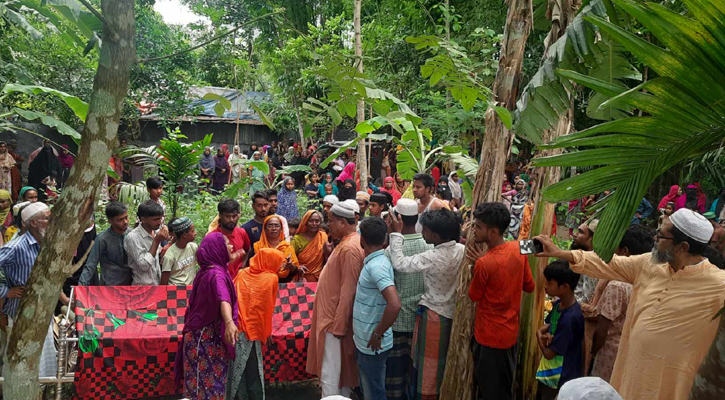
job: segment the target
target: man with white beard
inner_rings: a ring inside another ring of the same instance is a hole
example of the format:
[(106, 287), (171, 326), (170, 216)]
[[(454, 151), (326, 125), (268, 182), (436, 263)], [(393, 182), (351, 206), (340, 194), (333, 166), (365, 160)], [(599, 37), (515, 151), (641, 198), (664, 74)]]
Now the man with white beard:
[(614, 256), (608, 264), (601, 260), (595, 252), (578, 250), (568, 251), (559, 249), (548, 236), (543, 235), (536, 238), (542, 242), (544, 251), (535, 256), (563, 258), (569, 262), (573, 271), (601, 279), (610, 279), (632, 284), (633, 288), (610, 383), (625, 399), (672, 400), (687, 400), (696, 374), (715, 337), (719, 319), (714, 318), (725, 302), (725, 271), (719, 269), (702, 256), (713, 233), (713, 227), (703, 216), (688, 209), (680, 209), (663, 222), (655, 237), (656, 242), (651, 254), (627, 257)]
[[(47, 205), (38, 201), (27, 206), (22, 210), (21, 215), (23, 226), (27, 227), (27, 232), (4, 246), (0, 248), (0, 269), (6, 279), (0, 283), (0, 298), (4, 298), (3, 317), (0, 328), (6, 332), (5, 341), (2, 345), (3, 349), (0, 356), (4, 356), (13, 326), (13, 320), (17, 315), (20, 299), (23, 295), (25, 287), (45, 236), (51, 212)], [(43, 353), (41, 357), (40, 376), (55, 376), (54, 354), (55, 350), (53, 343), (52, 332), (50, 328), (43, 347)]]

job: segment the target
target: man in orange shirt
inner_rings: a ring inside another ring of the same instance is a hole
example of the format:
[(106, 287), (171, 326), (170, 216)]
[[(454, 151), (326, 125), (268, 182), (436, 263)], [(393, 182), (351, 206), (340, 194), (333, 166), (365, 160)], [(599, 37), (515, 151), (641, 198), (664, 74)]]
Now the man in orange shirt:
[(505, 242), (503, 236), (510, 223), (510, 213), (503, 203), (483, 203), (478, 206), (474, 213), (475, 221), (475, 242), (487, 244), (488, 251), (484, 254), (478, 249), (469, 252), (468, 257), (476, 260), (469, 295), (470, 299), (477, 303), (474, 334), (472, 349), (475, 366), (475, 378), (478, 389), (478, 398), (502, 400), (512, 399), (512, 389), (516, 360), (516, 345), (519, 327), (519, 316), (522, 290), (531, 293), (535, 288), (531, 270), (526, 256), (520, 254), (519, 242), (515, 241)]

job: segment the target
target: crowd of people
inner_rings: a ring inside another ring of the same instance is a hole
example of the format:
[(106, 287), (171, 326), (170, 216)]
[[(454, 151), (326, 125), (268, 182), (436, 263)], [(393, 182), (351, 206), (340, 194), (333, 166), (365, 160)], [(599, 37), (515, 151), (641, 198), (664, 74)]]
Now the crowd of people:
[[(97, 235), (92, 221), (85, 232), (73, 262), (89, 255), (77, 272), (64, 283), (57, 307), (68, 306), (70, 287), (93, 285), (117, 286), (192, 285), (175, 367), (176, 381), (188, 399), (264, 399), (262, 348), (272, 335), (272, 316), (280, 282), (317, 282), (306, 370), (319, 378), (322, 397), (359, 395), (366, 399), (438, 399), (445, 370), (455, 313), (458, 277), (466, 257), (474, 263), (468, 296), (477, 305), (471, 348), (478, 399), (512, 399), (518, 348), (519, 320), (522, 295), (537, 289), (532, 270), (518, 240), (529, 237), (532, 211), (527, 173), (509, 174), (503, 186), (501, 201), (484, 203), (468, 211), (456, 171), (441, 176), (439, 166), (406, 182), (388, 163), (384, 179), (361, 188), (358, 171), (349, 154), (342, 153), (329, 170), (314, 169), (301, 177), (283, 175), (280, 190), (250, 184), (248, 197), (255, 215), (247, 221), (240, 221), (240, 203), (227, 197), (217, 203), (217, 214), (199, 243), (192, 219), (183, 216), (166, 221), (162, 179), (153, 176), (145, 181), (149, 199), (136, 208), (137, 226), (130, 227), (128, 206), (112, 200), (104, 206), (109, 228)], [(554, 399), (561, 393), (602, 393), (603, 399), (686, 399), (698, 368), (715, 336), (717, 322), (714, 318), (725, 300), (725, 276), (722, 253), (725, 191), (709, 206), (694, 184), (682, 194), (675, 185), (657, 206), (661, 214), (656, 232), (642, 223), (654, 210), (643, 199), (612, 260), (606, 264), (592, 249), (599, 221), (584, 218), (595, 196), (574, 203), (585, 215), (568, 215), (576, 222), (570, 251), (558, 248), (548, 236), (537, 236), (544, 250), (535, 256), (554, 258), (543, 271), (542, 287), (551, 300), (544, 323), (535, 333), (542, 357), (536, 372), (538, 399)], [(0, 217), (6, 221), (0, 253), (1, 344), (5, 347), (28, 277), (43, 241), (50, 216), (47, 187), (21, 187), (14, 198), (11, 185), (0, 191)], [(236, 145), (230, 155), (221, 147), (214, 158), (208, 150), (199, 166), (201, 176), (210, 179), (210, 190), (219, 191), (245, 173), (255, 177), (254, 167), (235, 170), (236, 160), (246, 157), (270, 163), (300, 162), (303, 153), (293, 145), (285, 152), (275, 144), (241, 153)], [(45, 164), (57, 156), (49, 144), (30, 157)], [(473, 226), (473, 243), (466, 248), (462, 233), (465, 212)], [(297, 195), (318, 199), (305, 210), (298, 209)]]

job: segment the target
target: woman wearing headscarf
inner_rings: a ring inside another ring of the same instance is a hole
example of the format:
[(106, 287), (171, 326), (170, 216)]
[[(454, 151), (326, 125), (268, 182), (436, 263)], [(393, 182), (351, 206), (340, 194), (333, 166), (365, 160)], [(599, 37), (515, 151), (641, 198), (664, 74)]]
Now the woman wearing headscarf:
[(383, 187), (380, 188), (380, 191), (388, 193), (392, 196), (393, 200), (393, 205), (397, 205), (397, 201), (401, 198), (402, 194), (397, 189), (395, 183), (395, 179), (389, 176), (384, 179), (383, 183)]
[(441, 174), (440, 169), (436, 166), (435, 168), (434, 166), (431, 172), (431, 175), (434, 179), (434, 181), (437, 188), (437, 185), (441, 176)]
[[(8, 151), (8, 147), (6, 142), (0, 140), (0, 189), (8, 190), (9, 194), (13, 192), (13, 188), (12, 169), (17, 166), (15, 160), (12, 156)], [(16, 192), (20, 188), (15, 188)]]
[(394, 175), (395, 182), (395, 186), (397, 190), (401, 195), (405, 194), (405, 193), (408, 188), (411, 182), (405, 181), (397, 171)]
[(304, 275), (305, 279), (309, 282), (318, 282), (326, 257), (326, 247), (328, 240), (327, 234), (320, 228), (324, 219), (321, 213), (316, 210), (310, 210), (303, 216), (296, 234), (292, 240), (292, 245), (297, 255), (298, 262), (307, 269)]
[[(250, 165), (249, 170), (250, 170), (251, 182), (249, 193), (251, 197), (256, 191), (265, 190), (264, 179), (266, 178), (266, 174), (262, 170), (255, 166)], [(252, 160), (257, 161), (261, 161), (261, 154), (259, 151), (255, 151), (252, 155)]]
[(683, 208), (685, 208), (702, 213), (704, 212), (704, 203), (700, 208), (700, 203), (698, 197), (698, 188), (694, 185), (688, 185), (685, 191), (685, 194), (676, 199), (676, 210)]
[(225, 158), (228, 162), (229, 155), (230, 157), (229, 147), (227, 143), (221, 145), (221, 149), (223, 152)]
[(205, 185), (205, 187), (208, 187), (212, 179), (215, 167), (215, 163), (214, 158), (211, 153), (211, 148), (206, 146), (202, 157), (199, 164), (201, 175), (201, 179), (209, 180)]
[(0, 230), (2, 234), (0, 236), (0, 246), (2, 246), (5, 242), (4, 238), (8, 229), (13, 225), (14, 220), (11, 212), (12, 208), (12, 197), (9, 191), (0, 188)]
[(454, 201), (457, 203), (456, 206), (459, 207), (463, 204), (463, 195), (461, 187), (458, 181), (459, 179), (458, 175), (456, 171), (452, 171), (449, 176), (448, 186), (449, 186)]
[(229, 169), (229, 165), (225, 157), (222, 149), (221, 148), (217, 151), (217, 155), (214, 159), (215, 165), (213, 177), (213, 183), (212, 187), (215, 193), (219, 193), (223, 190), (225, 186), (229, 179), (230, 172)]
[(719, 197), (715, 199), (709, 211), (714, 213), (718, 219), (718, 221), (725, 219), (725, 215), (723, 215), (723, 210), (725, 203), (725, 187), (723, 187), (720, 192)]
[(242, 163), (246, 158), (246, 155), (241, 154), (239, 145), (235, 145), (233, 149), (233, 153), (228, 157), (228, 162), (230, 166), (231, 172), (231, 183), (239, 183), (242, 177), (242, 172), (244, 169)]
[(175, 380), (177, 385), (184, 381), (184, 397), (192, 399), (221, 399), (225, 397), (229, 362), (234, 356), (237, 337), (238, 305), (235, 287), (227, 270), (227, 265), (230, 259), (224, 236), (218, 232), (213, 232), (204, 237), (196, 253), (199, 270), (194, 280), (184, 319), (185, 323), (175, 362)]
[(662, 211), (666, 206), (668, 202), (675, 202), (678, 196), (678, 193), (680, 189), (679, 185), (672, 185), (670, 189), (668, 194), (663, 197), (659, 203), (658, 207), (658, 211)]
[(703, 213), (707, 203), (707, 198), (705, 194), (702, 189), (701, 184), (698, 182), (694, 182), (693, 185), (697, 188), (698, 204), (698, 209), (702, 209), (701, 213)]
[(511, 220), (508, 231), (512, 235), (514, 239), (518, 238), (524, 208), (528, 199), (528, 194), (524, 180), (519, 180), (516, 184), (515, 188), (517, 192), (516, 194), (512, 196), (511, 203)]
[(238, 311), (238, 334), (235, 350), (235, 359), (230, 365), (226, 399), (264, 400), (264, 379), (262, 348), (263, 344), (270, 338), (272, 331), (272, 318), (279, 286), (278, 281), (278, 274), (285, 264), (285, 256), (278, 250), (266, 248), (255, 254), (249, 262), (249, 267), (241, 270), (234, 279), (234, 285), (237, 293)]
[(297, 204), (297, 194), (295, 191), (295, 182), (293, 178), (288, 176), (284, 179), (283, 184), (278, 193), (278, 201), (277, 214), (282, 216), (288, 220), (299, 218), (299, 214)]
[(333, 195), (337, 195), (339, 190), (335, 184), (333, 182), (333, 177), (332, 173), (329, 172), (324, 175), (323, 174), (323, 179), (321, 179), (321, 181), (318, 186), (318, 190), (320, 198), (324, 198), (327, 195), (325, 191), (325, 185), (327, 184), (331, 184), (333, 192), (332, 193)]
[(60, 166), (57, 158), (51, 146), (47, 144), (30, 164), (29, 166), (28, 185), (38, 189), (38, 197), (40, 202), (47, 202), (48, 197), (47, 192), (48, 187), (46, 183), (48, 182), (47, 177), (57, 178), (60, 174)]
[(348, 162), (345, 166), (343, 170), (340, 174), (335, 180), (337, 181), (344, 182), (347, 180), (354, 180), (355, 170), (356, 164), (352, 162)]
[(250, 148), (245, 152), (250, 159), (251, 159), (254, 153), (258, 151), (257, 145), (255, 143), (251, 143)]
[(254, 254), (258, 254), (260, 250), (267, 248), (275, 249), (281, 252), (289, 261), (286, 268), (281, 270), (279, 274), (280, 280), (284, 282), (291, 281), (297, 274), (297, 268), (299, 264), (295, 251), (291, 244), (284, 240), (284, 232), (282, 226), (282, 221), (278, 215), (272, 215), (265, 218), (263, 225), (262, 232), (260, 240), (254, 243)]
[(348, 179), (344, 181), (338, 181), (343, 182), (337, 196), (340, 202), (351, 199), (354, 200), (356, 199), (356, 184), (352, 179)]
[(60, 188), (63, 187), (69, 175), (71, 169), (74, 163), (74, 156), (70, 153), (68, 144), (61, 145), (62, 150), (58, 157), (59, 162), (61, 169), (61, 173), (60, 178), (58, 183)]

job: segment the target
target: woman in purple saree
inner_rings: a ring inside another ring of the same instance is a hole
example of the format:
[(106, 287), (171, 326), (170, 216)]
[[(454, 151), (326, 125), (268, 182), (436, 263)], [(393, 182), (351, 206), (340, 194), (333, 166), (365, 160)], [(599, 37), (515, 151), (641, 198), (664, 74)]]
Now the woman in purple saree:
[(229, 254), (223, 235), (217, 232), (208, 235), (202, 240), (196, 255), (200, 268), (194, 280), (184, 319), (185, 323), (175, 362), (175, 378), (177, 385), (184, 381), (184, 397), (191, 399), (224, 399), (225, 394), (229, 361), (234, 357), (234, 348), (237, 336), (237, 323), (238, 315), (236, 290), (227, 270)]

